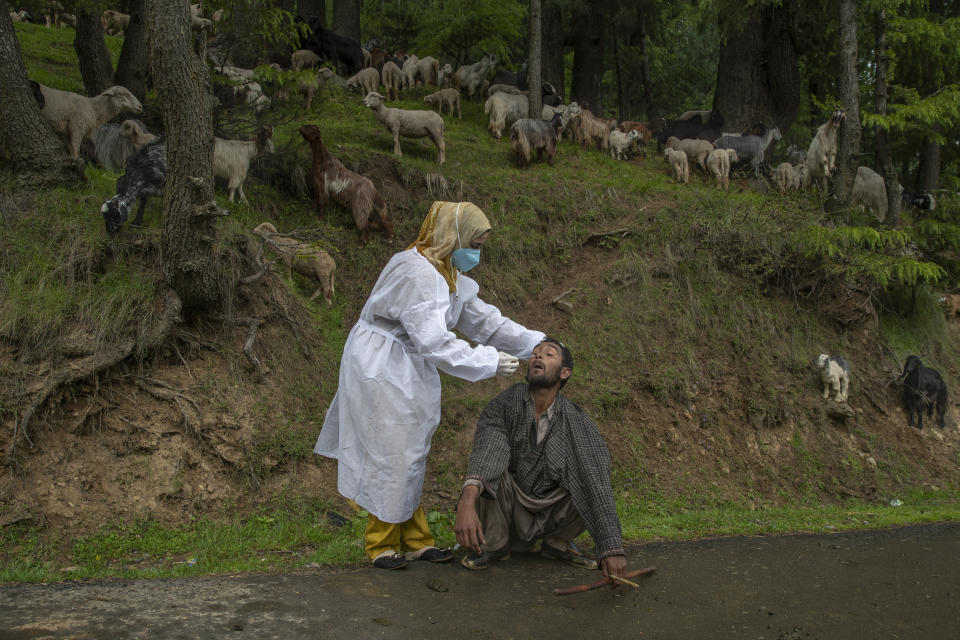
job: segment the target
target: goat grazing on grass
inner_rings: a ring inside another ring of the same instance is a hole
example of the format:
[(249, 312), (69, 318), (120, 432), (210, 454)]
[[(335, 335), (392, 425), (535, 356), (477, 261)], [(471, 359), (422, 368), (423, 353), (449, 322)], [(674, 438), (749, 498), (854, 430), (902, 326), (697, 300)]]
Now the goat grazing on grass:
[(836, 402), (846, 402), (848, 398), (848, 393), (850, 377), (850, 368), (846, 360), (840, 355), (829, 356), (828, 354), (819, 354), (817, 362), (817, 370), (819, 371), (823, 388), (823, 399), (829, 399), (831, 394)]
[(438, 164), (442, 164), (445, 160), (445, 144), (443, 139), (444, 123), (442, 116), (431, 110), (409, 110), (386, 107), (383, 103), (385, 97), (377, 92), (370, 92), (363, 100), (363, 104), (375, 112), (377, 118), (393, 135), (395, 155), (402, 156), (399, 140), (400, 136), (411, 138), (418, 138), (429, 137), (436, 146), (438, 151)]
[(533, 154), (535, 151), (539, 160), (545, 153), (547, 164), (551, 165), (556, 149), (562, 118), (561, 113), (556, 113), (551, 120), (522, 118), (513, 123), (510, 132), (511, 148), (518, 164), (523, 167), (530, 163)]
[(906, 360), (902, 375), (903, 381), (903, 400), (908, 416), (908, 426), (914, 426), (914, 414), (917, 419), (916, 428), (922, 430), (923, 426), (922, 422), (924, 410), (932, 418), (935, 407), (939, 416), (938, 424), (941, 428), (945, 428), (945, 414), (947, 410), (948, 400), (947, 389), (941, 375), (937, 370), (924, 366), (920, 358), (915, 355), (910, 355)]
[(346, 86), (352, 89), (359, 89), (365, 95), (368, 93), (378, 91), (380, 82), (380, 73), (374, 68), (368, 67), (359, 71), (353, 76), (346, 81)]
[(826, 181), (830, 176), (835, 167), (837, 148), (837, 137), (839, 129), (846, 116), (843, 110), (835, 110), (829, 121), (819, 127), (810, 145), (805, 158), (808, 180), (813, 181), (821, 195), (825, 193)]
[(438, 90), (432, 94), (425, 96), (423, 100), (426, 104), (437, 105), (439, 113), (442, 115), (444, 111), (444, 106), (448, 107), (448, 111), (452, 116), (455, 108), (458, 119), (461, 118), (461, 95), (458, 90), (451, 88), (447, 88)]
[(310, 145), (313, 159), (312, 177), (316, 206), (319, 216), (323, 216), (325, 207), (331, 197), (338, 203), (351, 211), (356, 225), (361, 234), (361, 242), (367, 243), (371, 229), (383, 231), (388, 239), (392, 239), (394, 227), (385, 202), (369, 179), (346, 168), (328, 150), (323, 143), (319, 128), (314, 125), (302, 125), (298, 131)]
[(101, 207), (101, 212), (104, 217), (107, 234), (116, 234), (128, 218), (134, 203), (139, 201), (139, 208), (132, 224), (136, 226), (141, 225), (147, 198), (151, 196), (161, 196), (165, 182), (166, 168), (166, 150), (164, 137), (160, 136), (126, 161), (125, 173), (117, 180), (117, 194), (108, 199)]
[(317, 281), (319, 285), (310, 298), (311, 302), (323, 293), (327, 306), (331, 306), (333, 296), (335, 292), (335, 276), (336, 264), (332, 257), (326, 252), (301, 241), (279, 234), (273, 224), (265, 221), (252, 230), (274, 249), (287, 269), (288, 275), (295, 272)]
[(63, 91), (40, 85), (45, 104), (41, 112), (51, 124), (54, 130), (64, 141), (72, 159), (78, 159), (80, 146), (83, 139), (89, 137), (105, 123), (121, 112), (128, 111), (137, 114), (142, 113), (142, 106), (138, 99), (126, 88), (118, 85), (112, 86), (95, 97), (91, 98), (67, 91)]
[(238, 193), (241, 202), (248, 203), (247, 199), (243, 191), (243, 185), (252, 159), (266, 153), (274, 153), (272, 138), (273, 128), (269, 125), (265, 125), (256, 132), (255, 140), (250, 141), (227, 140), (220, 138), (214, 138), (213, 161), (213, 176), (227, 181), (228, 197), (230, 202), (234, 202), (234, 196)]

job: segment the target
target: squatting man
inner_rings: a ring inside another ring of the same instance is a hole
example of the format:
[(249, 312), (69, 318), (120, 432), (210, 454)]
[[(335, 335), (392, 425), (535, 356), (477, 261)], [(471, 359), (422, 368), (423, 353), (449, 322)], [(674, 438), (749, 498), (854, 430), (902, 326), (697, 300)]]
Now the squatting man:
[(610, 455), (597, 427), (582, 409), (559, 392), (572, 375), (573, 359), (569, 350), (557, 340), (547, 337), (534, 348), (524, 383), (517, 383), (494, 398), (483, 411), (479, 419), (462, 494), (458, 502), (455, 526), (456, 539), (469, 553), (460, 560), (467, 569), (483, 569), (509, 557), (511, 551), (529, 551), (539, 539), (543, 555), (580, 567), (597, 568), (597, 562), (574, 546), (574, 539), (586, 529), (591, 535), (604, 576), (624, 577), (626, 566), (621, 527), (612, 490)]

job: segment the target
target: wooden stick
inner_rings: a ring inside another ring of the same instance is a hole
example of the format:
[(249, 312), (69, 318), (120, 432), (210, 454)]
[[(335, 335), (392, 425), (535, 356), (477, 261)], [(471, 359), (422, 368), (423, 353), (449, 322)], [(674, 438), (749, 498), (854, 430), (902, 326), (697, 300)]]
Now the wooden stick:
[(639, 589), (639, 585), (637, 583), (615, 575), (610, 575), (609, 578), (615, 582), (619, 584), (627, 585), (635, 589)]
[[(567, 595), (584, 592), (610, 585), (614, 582), (610, 576), (595, 583), (580, 585), (563, 589), (554, 589), (553, 594), (557, 596)], [(626, 572), (625, 575), (628, 578), (633, 578), (639, 576), (653, 574), (656, 570), (655, 566)], [(640, 585), (633, 583), (638, 589)]]

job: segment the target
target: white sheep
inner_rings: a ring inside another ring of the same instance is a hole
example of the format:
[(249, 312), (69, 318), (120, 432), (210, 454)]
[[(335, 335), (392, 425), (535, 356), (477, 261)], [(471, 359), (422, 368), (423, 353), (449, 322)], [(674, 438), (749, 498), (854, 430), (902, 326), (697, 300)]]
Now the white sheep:
[(850, 206), (855, 206), (861, 209), (867, 208), (873, 211), (879, 221), (885, 220), (888, 209), (888, 194), (883, 177), (868, 167), (860, 166), (857, 171), (853, 184), (850, 199)]
[(403, 79), (403, 75), (401, 69), (393, 61), (386, 61), (381, 69), (381, 83), (385, 87), (386, 97), (393, 99), (399, 99), (399, 93)]
[(639, 133), (633, 129), (628, 133), (615, 130), (610, 132), (610, 150), (611, 158), (627, 160), (629, 157), (629, 150), (636, 144), (641, 144)]
[(526, 95), (521, 94), (517, 95), (499, 92), (490, 96), (485, 103), (483, 112), (489, 116), (489, 129), (496, 139), (500, 139), (504, 128), (511, 125), (518, 120), (527, 116), (529, 109), (529, 101)]
[(801, 176), (794, 166), (788, 162), (783, 162), (776, 167), (774, 178), (780, 192), (783, 193), (787, 191), (799, 190), (801, 182)]
[(729, 189), (729, 179), (730, 167), (732, 163), (737, 161), (738, 157), (736, 151), (732, 149), (714, 149), (707, 155), (706, 164), (708, 170), (717, 180), (717, 184), (718, 188)]
[(415, 138), (429, 137), (438, 148), (438, 163), (442, 164), (445, 160), (445, 144), (443, 139), (444, 123), (443, 117), (431, 110), (409, 110), (386, 107), (383, 103), (386, 97), (376, 92), (369, 92), (362, 103), (375, 112), (378, 120), (392, 133), (394, 141), (394, 155), (402, 156), (399, 140), (400, 136)]
[(682, 151), (687, 155), (688, 163), (694, 167), (698, 165), (706, 171), (706, 159), (710, 152), (714, 149), (714, 145), (706, 140), (694, 139), (685, 139), (681, 140), (671, 135), (667, 140), (665, 146), (669, 147)]
[(498, 57), (494, 54), (488, 54), (476, 63), (469, 65), (464, 65), (457, 69), (453, 76), (452, 85), (457, 88), (470, 99), (479, 95), (483, 95), (482, 90), (483, 84), (486, 80), (489, 73), (496, 65)]
[(327, 306), (331, 306), (333, 296), (335, 292), (335, 276), (336, 264), (332, 257), (326, 252), (292, 238), (278, 234), (277, 230), (271, 223), (265, 222), (257, 226), (253, 231), (275, 250), (288, 272), (288, 277), (294, 271), (309, 278), (315, 279), (319, 285), (310, 298), (311, 302), (323, 293)]
[(380, 79), (380, 74), (375, 68), (367, 67), (359, 71), (353, 76), (346, 81), (346, 86), (353, 89), (360, 89), (364, 95), (370, 92), (374, 92), (379, 89)]
[(417, 87), (421, 84), (418, 80), (418, 72), (419, 58), (415, 55), (411, 54), (404, 61), (401, 70), (402, 76), (401, 81), (402, 89), (407, 90), (412, 89)]
[(274, 147), (271, 139), (273, 131), (271, 125), (265, 125), (257, 133), (254, 141), (226, 140), (215, 136), (213, 155), (213, 173), (214, 177), (227, 180), (228, 198), (233, 203), (235, 193), (239, 193), (240, 202), (248, 202), (243, 190), (243, 185), (252, 159), (265, 153), (273, 153)]
[(665, 147), (664, 152), (664, 157), (671, 166), (674, 179), (678, 182), (689, 183), (689, 165), (687, 155), (682, 151), (674, 149), (671, 147)]
[(120, 135), (130, 140), (135, 150), (139, 151), (142, 147), (156, 139), (156, 135), (148, 132), (142, 122), (135, 120), (125, 120), (120, 127)]
[(417, 73), (421, 84), (434, 86), (438, 85), (439, 61), (431, 56), (427, 56), (419, 60), (417, 67)]
[(75, 160), (79, 158), (80, 145), (83, 139), (89, 137), (100, 127), (119, 113), (125, 110), (139, 115), (142, 111), (142, 104), (127, 88), (117, 85), (110, 87), (97, 96), (90, 98), (71, 92), (63, 91), (40, 85), (46, 104), (41, 111), (51, 124), (55, 132), (63, 138), (71, 158)]
[(105, 10), (101, 15), (101, 23), (105, 33), (109, 35), (122, 35), (128, 28), (131, 15), (112, 10)]
[(423, 98), (425, 103), (438, 106), (438, 112), (442, 115), (444, 110), (444, 106), (447, 106), (451, 116), (456, 108), (457, 117), (461, 119), (461, 96), (458, 90), (450, 88), (441, 89)]
[(302, 49), (294, 52), (291, 56), (291, 69), (298, 71), (307, 68), (312, 68), (318, 66), (320, 63), (320, 57), (313, 51), (306, 49)]

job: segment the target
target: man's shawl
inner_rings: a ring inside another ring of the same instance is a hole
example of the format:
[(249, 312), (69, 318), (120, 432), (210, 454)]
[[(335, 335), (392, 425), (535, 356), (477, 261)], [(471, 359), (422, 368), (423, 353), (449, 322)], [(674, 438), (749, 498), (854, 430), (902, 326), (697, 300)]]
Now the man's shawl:
[(490, 402), (482, 413), (478, 423), (466, 478), (480, 480), (484, 486), (484, 497), (493, 497), (501, 474), (508, 470), (524, 494), (539, 499), (545, 498), (559, 487), (567, 491), (593, 539), (600, 559), (608, 556), (624, 554), (621, 529), (611, 485), (611, 469), (609, 452), (595, 424), (579, 406), (559, 393), (548, 433), (541, 443), (537, 445), (534, 405), (527, 383), (519, 383), (501, 393)]

